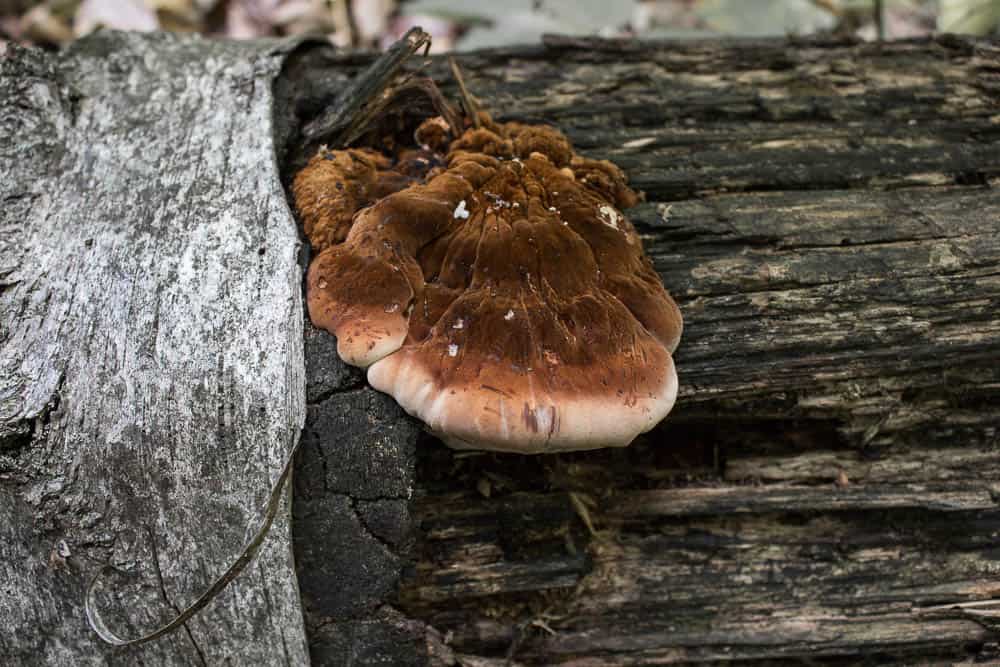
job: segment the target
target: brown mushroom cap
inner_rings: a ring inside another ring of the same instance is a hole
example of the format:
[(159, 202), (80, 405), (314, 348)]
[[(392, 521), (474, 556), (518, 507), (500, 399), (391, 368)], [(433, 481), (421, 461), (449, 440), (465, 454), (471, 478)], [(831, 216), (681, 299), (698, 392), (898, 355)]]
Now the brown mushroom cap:
[(346, 362), (367, 367), (371, 386), (388, 393), (452, 447), (537, 453), (625, 445), (660, 421), (671, 409), (677, 393), (677, 380), (671, 355), (678, 343), (682, 327), (680, 314), (642, 250), (640, 238), (619, 209), (637, 199), (614, 164), (576, 157), (566, 137), (551, 128), (516, 124), (498, 125), (491, 121), (451, 142), (446, 170), (432, 170), (428, 180), (391, 194), (356, 214), (344, 243), (328, 246), (309, 267), (308, 302), (312, 322), (338, 335), (338, 352)]
[(372, 151), (355, 149), (340, 151), (321, 149), (296, 176), (292, 185), (293, 196), (302, 219), (304, 230), (314, 250), (318, 252), (335, 243), (340, 243), (346, 238), (354, 212), (370, 203), (379, 167), (386, 168), (386, 159)]

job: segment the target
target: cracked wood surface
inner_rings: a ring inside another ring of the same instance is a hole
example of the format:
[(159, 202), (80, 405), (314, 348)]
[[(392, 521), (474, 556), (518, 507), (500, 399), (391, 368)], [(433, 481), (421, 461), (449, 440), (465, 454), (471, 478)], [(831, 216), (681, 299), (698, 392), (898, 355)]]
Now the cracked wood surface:
[(154, 628), (195, 598), (236, 558), (305, 419), (305, 395), (298, 235), (285, 201), (274, 155), (271, 85), (291, 44), (230, 43), (185, 37), (101, 32), (56, 55), (8, 45), (0, 60), (0, 425), (0, 664), (100, 665), (303, 664), (308, 658), (292, 556), (287, 504), (258, 560), (182, 631), (157, 642), (122, 651), (103, 646), (87, 628), (81, 600), (89, 578), (107, 562), (132, 575), (104, 583), (118, 590), (99, 599), (111, 626), (129, 637)]
[[(683, 391), (674, 418), (627, 450), (532, 458), (458, 455), (419, 435), (418, 426), (331, 357), (331, 343), (305, 325), (308, 416), (295, 491), (295, 543), (313, 663), (476, 664), (621, 664), (793, 659), (849, 664), (874, 653), (902, 662), (988, 656), (995, 634), (970, 619), (924, 608), (993, 597), (1000, 515), (996, 506), (998, 358), (997, 139), (998, 58), (995, 43), (946, 39), (884, 46), (782, 41), (645, 45), (551, 39), (546, 46), (469, 54), (460, 59), (471, 89), (501, 118), (558, 124), (584, 153), (621, 163), (649, 201), (630, 212), (657, 267), (684, 310), (687, 327), (677, 359)], [(306, 411), (301, 393), (302, 336), (294, 237), (276, 187), (271, 152), (285, 157), (297, 114), (312, 115), (369, 57), (338, 56), (287, 68), (277, 87), (302, 76), (297, 98), (278, 97), (272, 146), (268, 87), (279, 61), (258, 48), (163, 38), (98, 36), (64, 56), (23, 55), (0, 62), (16, 103), (3, 107), (5, 185), (0, 260), (4, 378), (0, 574), (24, 593), (0, 599), (20, 632), (0, 637), (2, 650), (44, 661), (169, 664), (213, 663), (234, 649), (249, 662), (305, 662), (303, 644), (258, 631), (302, 624), (290, 598), (287, 523), (262, 560), (182, 635), (138, 653), (99, 653), (76, 614), (85, 574), (108, 559), (139, 573), (124, 597), (148, 612), (128, 618), (147, 625), (189, 599), (232, 557)], [(263, 380), (222, 373), (194, 346), (181, 356), (162, 332), (195, 312), (209, 320), (222, 312), (178, 287), (201, 278), (226, 295), (235, 325), (198, 340), (266, 373)], [(162, 287), (155, 345), (134, 324), (97, 335), (79, 324), (143, 293), (118, 288), (131, 282)], [(174, 248), (139, 244), (136, 237), (153, 226), (165, 240), (167, 220), (187, 231), (229, 207), (255, 222), (234, 238), (198, 237)], [(28, 381), (9, 382), (24, 352), (10, 341), (35, 340), (48, 312), (69, 322), (62, 338), (32, 350), (39, 364)], [(168, 273), (186, 248), (226, 254), (222, 273)], [(134, 380), (166, 361), (180, 373), (168, 406)], [(99, 248), (118, 243), (114, 266), (77, 262), (88, 241)], [(59, 311), (60, 297), (95, 270), (104, 282)], [(257, 277), (273, 288), (270, 299), (247, 305), (241, 286)], [(241, 333), (278, 346), (270, 355), (241, 354)], [(269, 235), (261, 270), (237, 250), (260, 250), (253, 232)], [(166, 432), (173, 447), (156, 447), (152, 433), (122, 423), (150, 424)], [(258, 418), (248, 409), (271, 397), (279, 407)], [(207, 391), (189, 396), (182, 383), (202, 378)], [(170, 103), (177, 117), (149, 112), (151, 105)], [(65, 261), (56, 271), (37, 268), (42, 261)], [(448, 82), (444, 62), (427, 70)], [(205, 146), (229, 147), (228, 162)], [(113, 84), (120, 99), (93, 90)], [(140, 188), (158, 177), (165, 190)]]
[(411, 529), (409, 507), (414, 481), (414, 451), (420, 428), (392, 399), (365, 386), (363, 371), (344, 365), (336, 355), (336, 338), (307, 324), (305, 333), (308, 412), (294, 482), (294, 545), (311, 658), (314, 665), (385, 664), (416, 667), (426, 664), (425, 627), (399, 613), (390, 604), (399, 581)]
[(876, 653), (889, 661), (946, 664), (972, 656), (988, 659), (998, 635), (964, 614), (926, 608), (1000, 597), (995, 553), (1000, 534), (1000, 441), (1000, 47), (946, 36), (939, 40), (885, 45), (779, 41), (656, 45), (553, 39), (546, 47), (475, 53), (460, 58), (469, 88), (501, 119), (553, 123), (586, 155), (615, 160), (648, 198), (629, 213), (686, 320), (676, 360), (682, 388), (677, 407), (667, 422), (625, 450), (533, 458), (458, 455), (432, 442), (420, 443), (412, 517), (416, 530), (415, 560), (400, 582), (399, 607), (448, 638), (448, 657), (464, 664), (665, 664), (809, 659), (812, 664), (848, 664)]

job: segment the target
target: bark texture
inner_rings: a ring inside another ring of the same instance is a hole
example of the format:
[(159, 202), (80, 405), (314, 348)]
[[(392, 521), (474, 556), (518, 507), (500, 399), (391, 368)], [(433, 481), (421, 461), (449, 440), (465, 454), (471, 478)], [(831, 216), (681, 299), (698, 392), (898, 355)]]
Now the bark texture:
[(872, 656), (902, 662), (988, 658), (997, 634), (963, 612), (927, 609), (997, 596), (1000, 384), (1000, 53), (996, 43), (944, 39), (882, 46), (813, 41), (639, 45), (552, 39), (544, 48), (472, 54), (460, 60), (469, 86), (499, 118), (556, 124), (586, 155), (614, 160), (648, 199), (630, 212), (665, 283), (682, 307), (686, 327), (676, 358), (682, 390), (674, 416), (627, 450), (547, 457), (463, 456), (436, 446), (419, 446), (413, 515), (417, 557), (401, 581), (399, 606), (446, 636), (453, 657), (463, 664), (625, 664), (800, 660), (834, 664)]
[(288, 452), (297, 440), (306, 415), (298, 234), (284, 198), (274, 154), (272, 83), (291, 44), (238, 44), (172, 36), (99, 33), (56, 55), (8, 46), (0, 57), (0, 543), (0, 662), (7, 664), (97, 665), (304, 664), (307, 652), (292, 557), (287, 506), (258, 560), (207, 609), (170, 638), (132, 649), (113, 651), (101, 645), (83, 619), (82, 596), (90, 577), (106, 563), (132, 576), (106, 580), (100, 604), (113, 628), (130, 637), (154, 628), (196, 597), (239, 553)]
[[(295, 492), (295, 547), (312, 664), (670, 664), (710, 662), (856, 664), (859, 660), (935, 664), (995, 656), (996, 632), (986, 619), (940, 606), (998, 597), (1000, 429), (1000, 119), (1000, 48), (955, 38), (880, 46), (825, 41), (659, 44), (551, 39), (545, 45), (461, 56), (468, 86), (499, 119), (554, 123), (588, 156), (615, 160), (648, 198), (630, 213), (687, 324), (676, 360), (683, 390), (673, 417), (626, 450), (534, 457), (459, 454), (444, 448), (337, 359), (331, 337), (303, 328), (296, 233), (281, 192), (275, 153), (285, 184), (301, 160), (296, 129), (316, 116), (371, 58), (306, 48), (290, 59), (270, 92), (283, 58), (280, 47), (107, 34), (86, 40), (60, 56), (10, 49), (0, 63), (0, 230), (0, 587), (0, 617), (15, 619), (0, 635), (0, 656), (31, 664), (306, 663), (307, 657), (289, 549), (289, 522), (279, 522), (265, 554), (211, 608), (168, 641), (127, 652), (106, 652), (89, 636), (78, 607), (88, 575), (108, 561), (136, 574), (105, 605), (125, 612), (115, 623), (148, 627), (195, 596), (233, 557), (305, 419)], [(453, 92), (446, 63), (435, 60), (426, 70)]]

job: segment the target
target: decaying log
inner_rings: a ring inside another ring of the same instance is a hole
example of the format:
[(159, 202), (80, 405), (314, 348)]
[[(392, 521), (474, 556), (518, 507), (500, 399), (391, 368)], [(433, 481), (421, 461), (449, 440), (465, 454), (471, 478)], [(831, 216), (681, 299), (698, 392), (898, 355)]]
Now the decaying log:
[(796, 659), (833, 662), (874, 655), (905, 661), (989, 656), (995, 631), (960, 612), (929, 608), (998, 596), (1000, 369), (1000, 47), (944, 38), (936, 41), (886, 45), (767, 42), (646, 46), (554, 40), (544, 49), (473, 54), (461, 61), (470, 88), (505, 118), (556, 123), (584, 152), (620, 163), (648, 200), (631, 212), (657, 267), (684, 312), (686, 330), (676, 357), (682, 388), (676, 414), (629, 449), (526, 460), (501, 456), (462, 457), (438, 446), (418, 448), (415, 563), (402, 579), (399, 607), (448, 636), (450, 649), (466, 664), (621, 664)]
[[(305, 662), (304, 625), (313, 664), (625, 664), (729, 661), (852, 664), (862, 657), (932, 664), (995, 655), (997, 634), (986, 618), (940, 607), (998, 597), (1000, 370), (1000, 151), (1000, 47), (955, 37), (880, 46), (819, 40), (650, 44), (554, 39), (539, 47), (487, 51), (459, 57), (468, 87), (499, 119), (555, 123), (585, 155), (616, 160), (648, 199), (629, 213), (685, 317), (686, 330), (676, 357), (683, 390), (674, 416), (628, 449), (538, 457), (457, 454), (443, 447), (336, 358), (331, 338), (302, 322), (297, 237), (280, 189), (301, 162), (301, 132), (371, 59), (309, 45), (286, 58), (282, 46), (106, 34), (57, 56), (16, 50), (0, 61), (1, 225), (0, 582), (0, 616), (13, 618), (14, 633), (0, 632), (0, 655), (28, 662), (187, 664)], [(148, 627), (194, 597), (236, 552), (304, 418), (295, 489), (294, 541), (304, 623), (291, 574), (288, 521), (279, 524), (266, 553), (215, 605), (166, 642), (124, 652), (106, 652), (89, 637), (78, 606), (89, 574), (108, 561), (136, 573), (106, 605), (123, 612), (114, 622)], [(446, 62), (433, 59), (425, 71), (454, 93)]]

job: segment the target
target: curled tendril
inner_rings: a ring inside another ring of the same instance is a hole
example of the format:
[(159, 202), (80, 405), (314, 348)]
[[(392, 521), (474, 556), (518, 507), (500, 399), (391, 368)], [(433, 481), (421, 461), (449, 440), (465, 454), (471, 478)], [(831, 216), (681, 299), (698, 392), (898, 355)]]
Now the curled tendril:
[(125, 639), (110, 630), (95, 605), (94, 595), (101, 577), (117, 572), (116, 568), (110, 565), (103, 568), (93, 577), (86, 591), (84, 602), (86, 617), (91, 628), (104, 643), (120, 647), (133, 646), (149, 642), (169, 634), (180, 627), (209, 603), (230, 583), (237, 577), (256, 555), (267, 536), (279, 509), (285, 487), (293, 466), (294, 457), (298, 447), (298, 441), (288, 455), (280, 475), (272, 487), (261, 525), (245, 546), (239, 556), (227, 570), (196, 600), (166, 624), (151, 632), (136, 638)]

